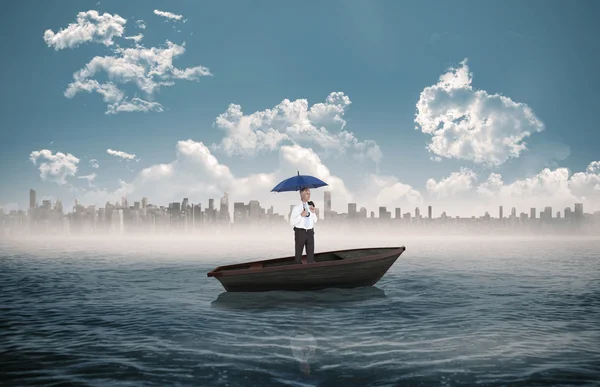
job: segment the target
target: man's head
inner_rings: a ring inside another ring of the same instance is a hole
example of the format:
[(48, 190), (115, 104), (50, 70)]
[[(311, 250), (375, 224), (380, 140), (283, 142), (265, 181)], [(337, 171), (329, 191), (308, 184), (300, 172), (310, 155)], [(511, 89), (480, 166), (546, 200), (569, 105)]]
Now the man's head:
[(307, 202), (309, 199), (310, 201), (310, 189), (305, 187), (300, 190), (301, 201)]

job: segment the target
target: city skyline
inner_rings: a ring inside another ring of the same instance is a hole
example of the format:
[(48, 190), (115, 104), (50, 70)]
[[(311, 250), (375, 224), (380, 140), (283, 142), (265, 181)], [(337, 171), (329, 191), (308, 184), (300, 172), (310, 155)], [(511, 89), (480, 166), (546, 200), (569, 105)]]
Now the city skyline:
[[(575, 7), (566, 4), (514, 3), (511, 9), (523, 16), (519, 20), (484, 3), (423, 5), (392, 2), (365, 3), (340, 1), (323, 5), (317, 13), (328, 20), (315, 29), (291, 29), (282, 41), (280, 33), (288, 14), (312, 18), (316, 12), (309, 4), (252, 5), (247, 16), (212, 22), (229, 9), (224, 4), (172, 4), (170, 10), (156, 0), (134, 6), (110, 0), (53, 5), (28, 2), (10, 10), (23, 33), (17, 38), (27, 50), (9, 40), (0, 43), (11, 60), (1, 75), (8, 104), (0, 106), (8, 136), (1, 149), (0, 204), (7, 211), (29, 207), (22, 193), (32, 187), (49, 200), (78, 201), (98, 206), (127, 197), (151, 196), (153, 203), (168, 203), (187, 197), (205, 201), (226, 191), (238, 201), (258, 200), (273, 205), (275, 211), (284, 213), (294, 194), (270, 194), (271, 187), (298, 172), (326, 180), (334, 194), (333, 211), (346, 212), (345, 203), (359, 203), (366, 208), (415, 208), (429, 205), (466, 216), (477, 216), (504, 203), (526, 211), (539, 203), (561, 209), (581, 202), (590, 213), (600, 210), (600, 161), (594, 144), (600, 143), (600, 133), (595, 129), (594, 86), (600, 86), (593, 65), (598, 25), (591, 16), (598, 5), (585, 3)], [(564, 58), (580, 57), (580, 71), (566, 71)], [(7, 36), (17, 27), (10, 22), (2, 26)], [(452, 22), (468, 14), (472, 23)], [(29, 16), (30, 5), (41, 12)], [(570, 44), (569, 35), (583, 46)]]
[[(119, 203), (107, 203), (103, 208), (74, 201), (72, 211), (66, 210), (59, 199), (53, 204), (48, 200), (43, 200), (40, 206), (37, 200), (37, 191), (29, 189), (29, 211), (13, 210), (6, 214), (0, 210), (0, 235), (13, 236), (50, 234), (54, 235), (65, 234), (74, 235), (89, 234), (135, 235), (161, 232), (194, 233), (200, 230), (213, 230), (236, 233), (259, 230), (266, 227), (271, 231), (286, 231), (293, 204), (287, 214), (279, 214), (271, 208), (263, 208), (258, 200), (230, 203), (228, 194), (224, 193), (216, 207), (214, 198), (209, 198), (207, 207), (183, 197), (182, 202), (172, 202), (165, 205), (153, 204), (145, 196), (131, 205), (124, 196)], [(583, 203), (574, 203), (573, 209), (569, 206), (554, 213), (551, 206), (545, 206), (538, 216), (537, 207), (530, 208), (528, 212), (517, 213), (517, 209), (512, 207), (509, 215), (505, 217), (504, 206), (499, 206), (497, 219), (486, 211), (485, 215), (465, 217), (458, 215), (452, 216), (442, 210), (439, 216), (434, 216), (433, 206), (428, 205), (422, 215), (420, 206), (404, 213), (400, 207), (388, 209), (384, 206), (370, 211), (356, 203), (347, 203), (348, 213), (339, 213), (331, 209), (332, 199), (330, 191), (324, 191), (322, 208), (317, 206), (316, 211), (321, 220), (318, 227), (331, 232), (342, 232), (348, 227), (368, 227), (365, 231), (377, 232), (382, 226), (390, 230), (447, 232), (449, 228), (463, 227), (467, 230), (481, 234), (492, 232), (513, 233), (552, 233), (597, 235), (600, 231), (600, 210), (590, 214), (584, 212)], [(454, 229), (450, 232), (456, 234), (458, 230)]]
[[(162, 205), (158, 205), (149, 202), (146, 195), (139, 200), (135, 201), (133, 206), (128, 206), (128, 201), (126, 197), (122, 197), (120, 202), (115, 202), (114, 206), (117, 208), (128, 208), (135, 209), (144, 208), (149, 205), (160, 208), (170, 208), (181, 203), (181, 209), (188, 205), (202, 207), (202, 201), (195, 202), (186, 197), (180, 202), (169, 202), (168, 206)], [(553, 206), (530, 207), (528, 212), (520, 212), (519, 216), (533, 219), (537, 219), (538, 208), (544, 208), (539, 214), (541, 220), (543, 217), (554, 218), (552, 217), (560, 218), (561, 211), (552, 212)], [(227, 192), (224, 192), (224, 196), (220, 198), (220, 208), (218, 211), (227, 212), (227, 217), (230, 218), (236, 213), (236, 205), (246, 205), (242, 202), (233, 202), (233, 209), (229, 205), (229, 196)], [(325, 214), (330, 213), (336, 217), (337, 211), (332, 211), (332, 200), (331, 191), (323, 191), (323, 207), (316, 206), (317, 211), (322, 208)], [(575, 203), (572, 210), (570, 206), (564, 208), (563, 213), (565, 218), (572, 214), (578, 218), (582, 218), (584, 214), (583, 207), (583, 203)], [(357, 211), (357, 203), (351, 202), (347, 204), (348, 212), (340, 214), (349, 215), (361, 213), (366, 213), (367, 208), (361, 206), (359, 211)], [(29, 209), (38, 208), (40, 203), (37, 200), (37, 190), (29, 189)], [(387, 206), (378, 206), (378, 217), (391, 218), (391, 212), (387, 211)], [(401, 207), (394, 207), (394, 218), (401, 218), (405, 215), (410, 215), (410, 212), (406, 213), (401, 213)], [(505, 205), (498, 205), (498, 219), (503, 219), (504, 209)], [(433, 214), (433, 205), (426, 205), (427, 209), (427, 217), (431, 219)], [(509, 218), (517, 217), (517, 208), (513, 206), (506, 206), (511, 208), (511, 210)], [(207, 208), (214, 209), (214, 198), (209, 198)], [(59, 206), (61, 212), (63, 208), (62, 202), (59, 198), (55, 203), (55, 207)], [(420, 206), (414, 208), (416, 218), (420, 216)], [(253, 199), (248, 203), (260, 203), (258, 199)], [(50, 204), (51, 200), (43, 199), (44, 204)], [(73, 209), (80, 204), (76, 198)], [(85, 207), (98, 207), (95, 205), (87, 205), (80, 203)], [(600, 211), (596, 211), (589, 214), (600, 215)], [(271, 213), (274, 213), (274, 207), (270, 206)], [(447, 217), (446, 210), (442, 210), (442, 213)], [(376, 213), (371, 210), (371, 218)], [(489, 211), (485, 211), (485, 216), (489, 215)], [(290, 212), (293, 205), (295, 204), (290, 204)], [(114, 205), (107, 201), (107, 205)]]

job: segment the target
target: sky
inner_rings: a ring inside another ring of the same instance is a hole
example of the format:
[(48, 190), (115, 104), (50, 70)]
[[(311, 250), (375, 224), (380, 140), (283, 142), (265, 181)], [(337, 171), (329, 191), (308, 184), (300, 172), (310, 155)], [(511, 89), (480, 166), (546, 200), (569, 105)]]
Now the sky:
[(445, 211), (450, 216), (497, 216), (498, 206), (523, 212), (552, 205), (554, 214), (577, 202), (584, 202), (584, 212), (600, 211), (600, 136), (596, 116), (600, 76), (597, 70), (600, 29), (594, 17), (600, 10), (598, 2), (520, 1), (487, 2), (469, 1), (364, 1), (346, 0), (322, 2), (231, 1), (213, 2), (179, 1), (63, 1), (52, 4), (29, 0), (6, 4), (2, 49), (1, 93), (0, 205), (5, 211), (28, 208), (29, 188), (37, 190), (37, 201), (60, 199), (66, 211), (71, 211), (74, 199), (85, 205), (103, 206), (126, 197), (130, 205), (146, 196), (151, 204), (164, 205), (184, 199), (203, 205), (228, 193), (230, 204), (258, 199), (263, 207), (285, 214), (299, 199), (298, 193), (270, 193), (275, 184), (298, 173), (320, 177), (330, 186), (312, 190), (316, 206), (323, 208), (323, 190), (332, 191), (332, 210), (346, 213), (348, 201), (378, 213), (378, 206), (401, 207), (404, 214), (432, 204), (434, 217)]

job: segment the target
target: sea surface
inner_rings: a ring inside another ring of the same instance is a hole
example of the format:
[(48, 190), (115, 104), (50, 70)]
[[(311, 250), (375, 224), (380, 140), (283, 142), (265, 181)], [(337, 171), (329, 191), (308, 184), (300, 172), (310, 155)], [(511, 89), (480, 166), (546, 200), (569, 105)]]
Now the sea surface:
[[(74, 240), (0, 241), (0, 386), (331, 386), (523, 386), (600, 385), (600, 239), (472, 238), (412, 238), (401, 241), (408, 249), (374, 288), (252, 294), (225, 293), (219, 282), (205, 274), (218, 265), (292, 255), (293, 240), (265, 243), (264, 239), (237, 241), (184, 240), (84, 241)], [(394, 245), (382, 240), (359, 241), (350, 239), (317, 241), (317, 251), (352, 247)]]

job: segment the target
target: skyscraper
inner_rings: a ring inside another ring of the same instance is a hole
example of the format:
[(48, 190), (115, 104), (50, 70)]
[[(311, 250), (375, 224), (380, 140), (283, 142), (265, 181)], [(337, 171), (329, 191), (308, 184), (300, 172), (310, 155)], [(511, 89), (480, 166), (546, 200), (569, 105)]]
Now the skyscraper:
[(352, 219), (357, 217), (357, 204), (355, 203), (348, 203), (348, 216), (351, 220)]
[(583, 203), (575, 203), (574, 208), (574, 217), (577, 222), (578, 220), (578, 222), (583, 220)]
[(248, 216), (249, 207), (247, 206), (242, 202), (235, 202), (234, 205), (234, 220), (233, 218), (234, 223), (238, 224), (242, 224), (243, 222), (247, 220)]
[(223, 197), (221, 197), (220, 202), (220, 210), (219, 214), (221, 220), (229, 222), (230, 220), (229, 207), (228, 194), (229, 193), (225, 192)]
[(258, 201), (256, 200), (252, 200), (250, 201), (249, 202), (249, 211), (250, 221), (258, 223), (260, 212), (260, 206)]
[(325, 191), (324, 194), (324, 205), (325, 217), (327, 217), (327, 214), (330, 213), (331, 209), (331, 191)]
[(30, 208), (35, 208), (36, 206), (36, 191), (32, 189), (30, 189)]
[(552, 219), (552, 207), (545, 207), (544, 211), (545, 217), (544, 215), (544, 219), (548, 221)]

